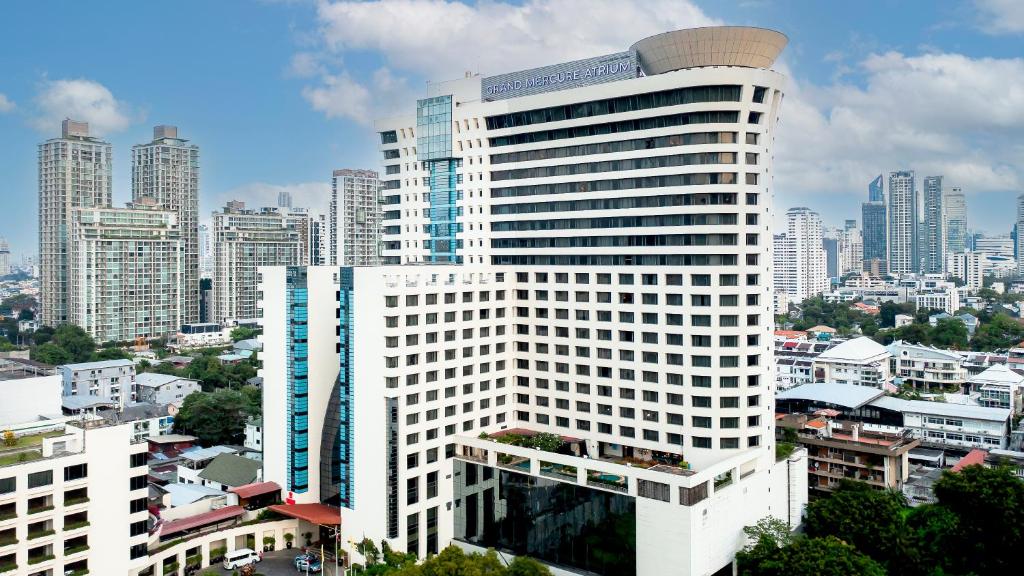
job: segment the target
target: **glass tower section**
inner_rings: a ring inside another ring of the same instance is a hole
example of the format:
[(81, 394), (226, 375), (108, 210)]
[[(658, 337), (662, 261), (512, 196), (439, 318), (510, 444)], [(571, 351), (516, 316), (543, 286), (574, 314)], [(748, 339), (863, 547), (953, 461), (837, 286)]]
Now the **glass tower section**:
[(308, 490), (308, 291), (307, 277), (305, 268), (288, 267), (286, 280), (287, 332), (287, 372), (288, 416), (287, 443), (291, 450), (287, 460), (287, 476), (289, 485), (286, 490), (302, 494)]
[(417, 100), (417, 153), (428, 173), (429, 203), (429, 262), (461, 263), (461, 258), (458, 254), (459, 242), (456, 237), (462, 226), (456, 220), (462, 210), (457, 205), (461, 195), (456, 185), (462, 182), (457, 172), (462, 162), (452, 155), (452, 96), (447, 95)]

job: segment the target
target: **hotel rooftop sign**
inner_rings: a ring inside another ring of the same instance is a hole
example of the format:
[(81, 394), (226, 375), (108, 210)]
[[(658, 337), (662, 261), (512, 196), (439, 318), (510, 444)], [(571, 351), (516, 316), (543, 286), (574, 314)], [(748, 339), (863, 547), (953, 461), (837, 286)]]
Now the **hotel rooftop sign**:
[(515, 72), (484, 78), (481, 84), (481, 99), (487, 101), (506, 99), (586, 86), (638, 77), (639, 68), (635, 50)]

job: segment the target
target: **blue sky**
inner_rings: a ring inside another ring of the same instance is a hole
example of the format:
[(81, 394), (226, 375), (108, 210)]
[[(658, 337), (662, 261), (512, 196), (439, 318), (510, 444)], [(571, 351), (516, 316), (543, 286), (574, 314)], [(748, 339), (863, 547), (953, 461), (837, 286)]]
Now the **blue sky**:
[(1012, 224), (1014, 197), (1024, 189), (1024, 2), (1013, 0), (816, 2), (811, 0), (681, 1), (564, 0), (466, 3), (401, 0), (359, 2), (269, 1), (85, 2), (40, 0), (7, 4), (0, 26), (0, 233), (9, 240), (16, 257), (36, 250), (36, 144), (59, 133), (59, 120), (67, 115), (87, 118), (115, 146), (115, 203), (130, 196), (130, 145), (149, 140), (153, 124), (174, 124), (201, 149), (202, 210), (205, 215), (231, 197), (257, 205), (273, 203), (279, 189), (291, 190), (301, 204), (324, 207), (332, 168), (378, 166), (371, 118), (389, 114), (422, 94), (424, 81), (460, 77), (466, 70), (491, 74), (624, 49), (639, 37), (674, 28), (721, 23), (763, 26), (784, 31), (791, 40), (778, 67), (792, 78), (783, 107), (776, 161), (776, 208), (779, 213), (794, 205), (811, 206), (833, 225), (858, 214), (868, 181), (877, 173), (909, 167), (923, 174), (941, 173), (968, 193), (970, 225), (983, 231), (1004, 232)]

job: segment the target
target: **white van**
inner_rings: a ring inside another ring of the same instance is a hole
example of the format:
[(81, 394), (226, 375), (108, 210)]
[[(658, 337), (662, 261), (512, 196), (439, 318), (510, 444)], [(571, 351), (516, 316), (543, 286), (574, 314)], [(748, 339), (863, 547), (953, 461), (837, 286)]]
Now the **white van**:
[(242, 548), (226, 554), (223, 560), (223, 568), (229, 570), (239, 568), (250, 564), (254, 564), (261, 561), (261, 554), (251, 549), (246, 548)]

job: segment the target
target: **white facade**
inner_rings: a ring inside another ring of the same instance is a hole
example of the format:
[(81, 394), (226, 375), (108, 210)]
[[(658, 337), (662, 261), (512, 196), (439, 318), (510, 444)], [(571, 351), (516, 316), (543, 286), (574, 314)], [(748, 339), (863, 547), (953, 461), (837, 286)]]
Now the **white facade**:
[(1015, 249), (1012, 253), (1016, 255), (1018, 272), (1024, 268), (1024, 235), (1018, 231), (1024, 230), (1024, 194), (1017, 197), (1017, 205), (1016, 224), (1018, 232), (1015, 241)]
[(171, 404), (180, 407), (186, 396), (201, 390), (200, 383), (196, 380), (170, 375), (155, 373), (142, 373), (135, 376), (135, 400), (161, 405)]
[(828, 277), (826, 271), (825, 251), (822, 247), (822, 227), (820, 215), (806, 208), (792, 208), (787, 211), (787, 232), (774, 236), (774, 269), (775, 291), (786, 293), (791, 300), (800, 301), (820, 294), (828, 289)]
[(920, 205), (915, 184), (915, 175), (913, 171), (890, 172), (888, 183), (888, 228), (889, 272), (896, 275), (919, 272), (920, 266), (918, 251), (919, 241)]
[(200, 278), (212, 278), (214, 266), (213, 258), (212, 243), (210, 235), (210, 229), (208, 225), (203, 224), (198, 227), (199, 256)]
[(984, 276), (986, 268), (986, 261), (980, 253), (969, 251), (955, 253), (951, 252), (946, 255), (946, 271), (949, 276), (961, 279), (970, 293), (975, 293), (983, 287)]
[(68, 321), (80, 326), (98, 342), (133, 340), (137, 338), (159, 338), (173, 335), (185, 321), (189, 298), (184, 290), (186, 277), (185, 242), (176, 212), (159, 210), (149, 199), (145, 204), (129, 204), (128, 209), (106, 208), (77, 208), (72, 211), (71, 234), (72, 242), (68, 248), (69, 275), (68, 286), (69, 308)]
[[(430, 86), (416, 113), (377, 122), (385, 164), (400, 161), (384, 178), (384, 261), (429, 266), (262, 268), (260, 286), (263, 335), (264, 426), (292, 434), (264, 436), (265, 478), (280, 483), (295, 501), (338, 503), (346, 529), (425, 557), (455, 538), (452, 458), (480, 434), (520, 428), (581, 438), (591, 453), (667, 453), (690, 464), (694, 475), (650, 473), (670, 485), (734, 472), (736, 485), (688, 510), (646, 501), (632, 483), (628, 490), (637, 497), (638, 574), (663, 574), (664, 560), (654, 562), (670, 540), (679, 574), (704, 574), (726, 566), (743, 542), (742, 527), (770, 513), (795, 520), (806, 497), (798, 487), (769, 487), (787, 476), (775, 461), (772, 398), (772, 249), (769, 243), (771, 147), (782, 77), (767, 69), (774, 55), (744, 67), (715, 65), (716, 51), (706, 67), (662, 70), (663, 60), (646, 61), (647, 76), (511, 98), (483, 99), (491, 87), (479, 76)], [(656, 43), (705, 32), (682, 31), (645, 40)], [(726, 28), (723, 33), (767, 34), (771, 32)], [(623, 465), (594, 461), (593, 466), (619, 470)]]
[(0, 237), (0, 276), (8, 275), (11, 271), (9, 243), (2, 237)]
[(980, 393), (979, 403), (983, 406), (997, 408), (1010, 409), (1013, 414), (1020, 414), (1024, 409), (1024, 376), (1014, 371), (1002, 364), (997, 364), (970, 378), (968, 382), (972, 390)]
[(860, 273), (863, 269), (863, 238), (861, 230), (856, 227), (850, 227), (841, 231), (839, 237), (839, 247), (841, 258), (841, 275), (856, 273)]
[(6, 429), (9, 425), (23, 422), (28, 418), (36, 418), (61, 414), (61, 403), (62, 377), (50, 368), (43, 368), (31, 363), (23, 363), (15, 359), (0, 359), (0, 387), (4, 400), (0, 404), (0, 430)]
[(981, 448), (986, 449), (1005, 449), (1008, 441), (1010, 409), (1004, 409), (917, 400), (906, 400), (889, 396), (884, 396), (873, 401), (871, 405), (902, 412), (903, 416), (903, 425), (924, 443), (936, 446), (963, 449)]
[(967, 239), (968, 234), (967, 223), (967, 208), (965, 195), (960, 187), (948, 187), (943, 190), (942, 208), (943, 214), (943, 228), (945, 239), (946, 254), (952, 254), (964, 252), (968, 248)]
[(63, 384), (63, 396), (89, 396), (107, 399), (123, 407), (135, 389), (135, 367), (131, 360), (109, 360), (103, 361), (63, 365), (58, 368), (62, 376)]
[[(380, 193), (381, 185), (377, 172), (370, 170), (341, 169), (333, 171), (329, 219), (329, 255), (324, 264), (345, 266), (364, 265), (377, 265), (381, 263), (380, 249), (382, 209)], [(399, 165), (385, 167), (388, 173), (397, 172)]]
[(256, 305), (257, 267), (299, 265), (308, 258), (308, 245), (303, 241), (308, 231), (307, 217), (292, 217), (286, 209), (270, 208), (247, 210), (242, 202), (231, 202), (222, 210), (213, 214), (213, 232), (214, 272), (212, 284), (211, 321), (225, 325), (236, 321), (256, 318)]
[(17, 538), (16, 543), (0, 545), (0, 566), (10, 563), (19, 566), (12, 574), (64, 574), (86, 569), (93, 574), (126, 574), (146, 559), (148, 534), (146, 442), (133, 443), (132, 424), (108, 425), (101, 420), (60, 427), (64, 434), (44, 439), (38, 450), (42, 459), (0, 467), (0, 539)]
[(962, 358), (957, 353), (932, 347), (897, 341), (887, 346), (893, 361), (893, 373), (904, 385), (929, 391), (940, 391), (944, 389), (960, 390), (967, 378), (967, 372), (962, 363)]
[(40, 296), (41, 320), (44, 325), (55, 326), (71, 321), (68, 309), (72, 219), (74, 208), (109, 207), (111, 203), (112, 154), (110, 143), (89, 136), (88, 123), (65, 120), (62, 124), (62, 136), (39, 145), (38, 169), (39, 173), (39, 224)]
[(821, 377), (816, 377), (817, 381), (840, 384), (851, 384), (884, 389), (891, 381), (890, 359), (891, 353), (884, 347), (868, 337), (858, 337), (840, 344), (818, 355), (814, 360), (816, 374), (820, 369)]
[(933, 309), (942, 310), (952, 315), (961, 308), (960, 290), (954, 286), (937, 288), (914, 294), (913, 301), (918, 309)]

